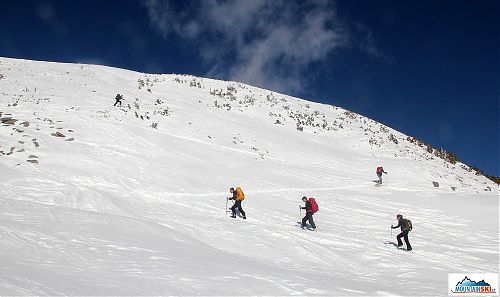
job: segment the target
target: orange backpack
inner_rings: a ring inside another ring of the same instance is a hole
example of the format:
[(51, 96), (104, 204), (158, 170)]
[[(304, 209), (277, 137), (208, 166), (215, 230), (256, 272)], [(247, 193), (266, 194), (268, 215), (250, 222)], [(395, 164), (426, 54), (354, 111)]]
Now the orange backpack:
[(243, 192), (240, 187), (237, 187), (235, 191), (236, 195), (236, 200), (241, 201), (243, 201), (245, 198), (245, 196)]

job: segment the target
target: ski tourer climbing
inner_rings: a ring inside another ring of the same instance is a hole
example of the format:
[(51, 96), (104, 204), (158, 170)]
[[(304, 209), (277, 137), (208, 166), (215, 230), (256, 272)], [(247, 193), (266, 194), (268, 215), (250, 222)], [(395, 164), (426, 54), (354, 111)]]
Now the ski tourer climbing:
[(378, 168), (377, 166), (376, 173), (378, 177), (378, 180), (373, 180), (378, 184), (382, 184), (382, 173), (383, 173), (387, 174), (388, 173), (384, 171), (383, 167), (379, 166)]
[(305, 195), (303, 198), (302, 196), (302, 200), (305, 204), (304, 208), (299, 206), (299, 207), (306, 210), (306, 214), (302, 220), (301, 224), (301, 228), (304, 229), (306, 225), (306, 221), (310, 221), (309, 222), (310, 225), (313, 230), (317, 229), (313, 219), (313, 214), (318, 211), (318, 206), (314, 198), (310, 198), (308, 199)]
[(114, 106), (119, 103), (121, 107), (122, 103), (121, 100), (123, 100), (123, 95), (119, 94), (117, 94), (115, 98), (116, 102), (115, 102)]
[(230, 187), (230, 192), (233, 196), (228, 200), (234, 200), (235, 202), (233, 206), (231, 208), (232, 213), (231, 217), (236, 219), (236, 209), (237, 207), (239, 211), (242, 216), (243, 219), (246, 219), (246, 215), (241, 205), (242, 201), (245, 199), (245, 195), (240, 187), (235, 188), (237, 189), (231, 188)]
[(410, 220), (406, 219), (404, 219), (402, 215), (398, 214), (396, 217), (398, 221), (398, 225), (396, 226), (391, 225), (391, 229), (401, 228), (401, 233), (397, 235), (398, 248), (403, 246), (401, 239), (403, 237), (406, 244), (407, 250), (410, 251), (412, 250), (408, 237), (409, 231), (413, 230), (412, 229), (412, 225)]

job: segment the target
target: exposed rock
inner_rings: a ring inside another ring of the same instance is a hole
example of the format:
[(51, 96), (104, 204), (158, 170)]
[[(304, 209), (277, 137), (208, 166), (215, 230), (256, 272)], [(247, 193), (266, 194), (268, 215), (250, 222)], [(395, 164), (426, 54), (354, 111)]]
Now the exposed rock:
[(439, 187), (439, 183), (435, 181), (431, 182), (433, 183), (434, 187)]
[(36, 145), (34, 146), (38, 148), (40, 146), (38, 142), (37, 141), (33, 141), (33, 144)]
[(66, 139), (65, 141), (74, 141), (74, 138), (68, 138), (70, 139)]
[(33, 159), (34, 158), (39, 158), (35, 155), (30, 155), (29, 158)]
[(65, 137), (65, 135), (59, 132), (55, 132), (57, 133), (53, 133), (50, 135), (57, 137)]
[(34, 163), (34, 164), (38, 164), (38, 160), (27, 160), (27, 162)]
[(25, 127), (28, 127), (30, 125), (29, 122), (25, 121), (20, 124), (21, 125)]
[(6, 118), (0, 118), (0, 121), (3, 123), (1, 124), (8, 125), (13, 125), (17, 120), (13, 118), (9, 117), (4, 117)]
[(75, 132), (73, 130), (69, 129), (68, 132)]
[(17, 151), (18, 152), (24, 152), (26, 150), (23, 148)]

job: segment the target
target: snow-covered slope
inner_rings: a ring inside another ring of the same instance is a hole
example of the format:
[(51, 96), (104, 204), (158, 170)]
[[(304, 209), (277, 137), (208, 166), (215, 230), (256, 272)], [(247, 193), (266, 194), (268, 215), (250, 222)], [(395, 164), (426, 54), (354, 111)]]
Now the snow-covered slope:
[[(451, 164), (413, 142), (405, 135), (367, 118), (337, 107), (314, 103), (242, 84), (180, 75), (152, 75), (101, 66), (39, 62), (0, 58), (0, 207), (2, 211), (0, 218), (0, 294), (137, 295), (388, 295), (447, 295), (448, 272), (499, 272), (498, 186), (461, 163)], [(402, 252), (383, 242), (395, 239), (389, 228), (398, 212), (413, 220), (414, 229), (409, 236), (415, 253)], [(295, 224), (301, 217), (298, 207), (304, 195), (316, 198), (321, 208), (315, 217), (319, 231), (301, 231)], [(243, 204), (248, 220), (230, 219), (224, 212), (230, 186), (241, 186), (247, 196)], [(381, 187), (374, 186), (375, 168), (381, 164), (388, 173)], [(113, 107), (116, 93), (124, 94), (123, 107)]]

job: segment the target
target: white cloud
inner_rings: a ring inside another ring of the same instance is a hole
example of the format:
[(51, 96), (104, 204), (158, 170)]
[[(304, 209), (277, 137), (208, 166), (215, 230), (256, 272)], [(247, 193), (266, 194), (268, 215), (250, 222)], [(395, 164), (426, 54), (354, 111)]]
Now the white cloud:
[(208, 0), (190, 3), (188, 8), (182, 11), (175, 11), (170, 2), (157, 0), (144, 0), (144, 4), (148, 11), (151, 23), (165, 38), (173, 33), (197, 43), (200, 56), (206, 64), (210, 66), (207, 75), (251, 84), (284, 92), (302, 91), (308, 82), (305, 71), (312, 63), (323, 61), (335, 49), (352, 47), (359, 43), (359, 47), (370, 54), (376, 53), (377, 50), (369, 29), (364, 26), (361, 30), (364, 36), (359, 40), (352, 38), (350, 30), (337, 18), (335, 6), (329, 1), (322, 0), (297, 2), (280, 0)]
[(38, 6), (37, 13), (40, 19), (44, 22), (50, 22), (55, 16), (55, 12), (52, 6), (49, 4), (45, 2), (41, 2)]
[(113, 64), (111, 63), (110, 63), (106, 60), (101, 58), (89, 57), (80, 57), (75, 59), (71, 62), (82, 64), (96, 65), (109, 66)]
[(62, 19), (57, 17), (56, 11), (52, 5), (46, 2), (39, 2), (36, 12), (40, 20), (47, 26), (55, 33), (62, 36), (69, 34), (69, 29), (66, 23)]

